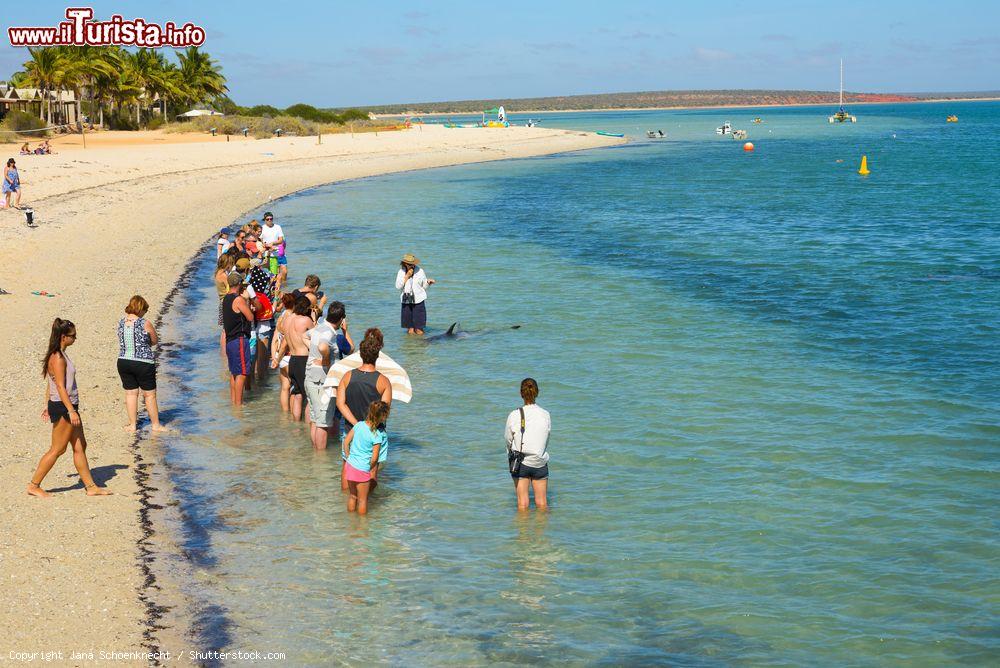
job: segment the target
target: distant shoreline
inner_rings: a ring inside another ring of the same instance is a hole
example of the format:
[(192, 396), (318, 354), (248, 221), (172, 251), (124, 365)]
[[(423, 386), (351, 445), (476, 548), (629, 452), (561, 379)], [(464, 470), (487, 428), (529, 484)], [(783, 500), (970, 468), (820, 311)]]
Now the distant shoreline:
[[(770, 104), (748, 105), (737, 104), (729, 105), (637, 107), (589, 108), (549, 110), (508, 110), (508, 114), (527, 115), (578, 113), (694, 110), (733, 109), (787, 108), (806, 107), (829, 107), (830, 103), (820, 103)], [(894, 104), (906, 105), (924, 103), (944, 103), (1000, 101), (1000, 97), (979, 97), (975, 98), (935, 98), (885, 102), (852, 102), (845, 105), (850, 107)], [(482, 112), (458, 111), (426, 113), (415, 111), (396, 114), (373, 114), (376, 119), (419, 117), (476, 116)]]

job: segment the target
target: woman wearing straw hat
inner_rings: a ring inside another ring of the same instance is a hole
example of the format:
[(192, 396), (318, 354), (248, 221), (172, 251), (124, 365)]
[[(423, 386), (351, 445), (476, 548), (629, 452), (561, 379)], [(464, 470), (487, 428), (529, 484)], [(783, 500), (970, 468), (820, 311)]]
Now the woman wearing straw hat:
[(401, 327), (406, 328), (408, 334), (423, 335), (427, 320), (426, 309), (427, 288), (437, 281), (428, 278), (423, 270), (419, 265), (419, 261), (414, 255), (406, 253), (401, 260), (401, 267), (397, 274), (395, 285), (397, 289), (401, 291)]

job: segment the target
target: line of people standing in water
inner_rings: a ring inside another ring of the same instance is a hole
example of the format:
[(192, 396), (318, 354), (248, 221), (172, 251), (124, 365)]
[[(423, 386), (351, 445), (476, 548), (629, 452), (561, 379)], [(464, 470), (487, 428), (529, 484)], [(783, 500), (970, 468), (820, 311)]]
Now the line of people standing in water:
[[(392, 401), (392, 383), (375, 368), (385, 339), (378, 328), (368, 328), (357, 350), (359, 364), (340, 378), (335, 401), (324, 398), (325, 383), (332, 366), (355, 350), (343, 302), (326, 300), (319, 277), (308, 274), (301, 288), (282, 292), (288, 273), (285, 234), (268, 211), (261, 226), (255, 219), (241, 228), (230, 242), (228, 229), (221, 230), (217, 244), (217, 264), (214, 278), (219, 297), (220, 350), (228, 366), (231, 404), (241, 407), (246, 390), (276, 368), (280, 375), (279, 406), (295, 420), (307, 419), (313, 448), (323, 450), (331, 438), (339, 442), (343, 423), (341, 479), (349, 511), (366, 514), (369, 493), (377, 486), (377, 474), (388, 458), (389, 443), (386, 427)], [(56, 318), (43, 364), (47, 405), (41, 416), (53, 423), (52, 442), (29, 483), (28, 494), (49, 497), (40, 484), (57, 459), (72, 443), (75, 463), (88, 496), (110, 493), (93, 481), (86, 458), (86, 442), (80, 417), (76, 370), (65, 350), (77, 340), (74, 323)], [(504, 435), (519, 510), (529, 508), (529, 488), (539, 509), (547, 508), (548, 442), (551, 425), (549, 413), (535, 403), (539, 391), (537, 382), (527, 377), (520, 386), (524, 406), (509, 414)], [(154, 350), (159, 340), (152, 324), (144, 318), (150, 305), (138, 294), (131, 299), (118, 326), (118, 369), (125, 395), (128, 431), (136, 431), (139, 394), (143, 395), (153, 431), (166, 431), (159, 421)], [(394, 282), (400, 292), (401, 325), (409, 334), (422, 335), (425, 330), (427, 289), (433, 284), (412, 254), (405, 254)]]

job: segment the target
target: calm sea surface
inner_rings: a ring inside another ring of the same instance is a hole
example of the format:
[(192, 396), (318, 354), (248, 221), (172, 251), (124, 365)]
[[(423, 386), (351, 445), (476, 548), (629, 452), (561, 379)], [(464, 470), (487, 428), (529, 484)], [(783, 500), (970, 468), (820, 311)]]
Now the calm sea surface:
[[(854, 106), (858, 124), (831, 126), (824, 108), (582, 114), (544, 117), (543, 125), (629, 133), (628, 146), (561, 156), (427, 171), (329, 185), (270, 204), (287, 236), (293, 285), (312, 272), (347, 306), (352, 332), (382, 326), (388, 352), (410, 371), (416, 399), (392, 410), (390, 464), (367, 519), (347, 515), (339, 485), (339, 449), (314, 454), (306, 430), (278, 412), (276, 378), (252, 394), (242, 412), (231, 411), (219, 347), (210, 249), (167, 319), (163, 401), (181, 435), (165, 441), (164, 457), (178, 495), (188, 592), (199, 602), (204, 645), (285, 652), (293, 664), (385, 662), (400, 665), (560, 663), (706, 665), (996, 665), (1000, 660), (1000, 475), (1000, 200), (997, 186), (1000, 103)], [(519, 405), (518, 382), (535, 376), (553, 421), (549, 515), (516, 513), (501, 437), (506, 414)], [(406, 339), (399, 327), (394, 275), (402, 252), (416, 253), (436, 284), (428, 303), (432, 334), (457, 321), (480, 335), (436, 344)], [(749, 131), (755, 153), (713, 132), (725, 119)], [(664, 129), (666, 140), (646, 141), (646, 129)], [(868, 155), (869, 178), (856, 173), (862, 153)]]

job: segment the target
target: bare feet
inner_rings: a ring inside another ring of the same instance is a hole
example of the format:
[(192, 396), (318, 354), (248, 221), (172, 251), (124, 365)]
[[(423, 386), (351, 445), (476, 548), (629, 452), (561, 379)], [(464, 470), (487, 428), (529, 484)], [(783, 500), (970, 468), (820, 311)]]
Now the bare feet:
[(85, 488), (87, 496), (99, 496), (112, 495), (113, 493), (105, 488), (100, 487), (94, 484)]
[(33, 496), (40, 498), (50, 498), (53, 496), (40, 487), (40, 486), (33, 483), (29, 483), (27, 490), (27, 494)]
[(155, 424), (150, 427), (151, 432), (164, 433), (169, 433), (173, 431), (170, 427), (165, 426), (161, 424)]
[(122, 427), (123, 430), (128, 433), (135, 433), (136, 431), (136, 424), (132, 423), (134, 424), (127, 424)]

